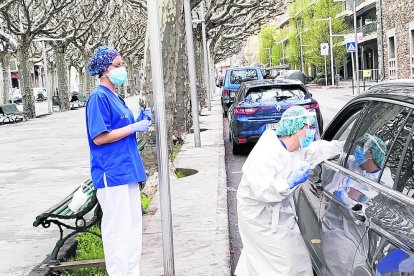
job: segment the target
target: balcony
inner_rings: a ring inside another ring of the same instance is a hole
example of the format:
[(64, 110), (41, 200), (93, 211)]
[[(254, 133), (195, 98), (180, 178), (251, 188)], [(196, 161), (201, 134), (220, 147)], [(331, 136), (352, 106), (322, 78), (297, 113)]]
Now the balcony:
[(358, 32), (362, 32), (364, 36), (364, 37), (377, 32), (377, 22), (375, 21), (371, 21), (371, 22), (362, 26), (358, 28), (357, 29)]
[[(342, 11), (338, 14), (336, 16), (337, 18), (345, 16), (353, 16), (353, 1), (344, 1), (346, 2), (342, 2)], [(356, 0), (356, 7), (357, 13), (363, 10), (367, 10), (367, 7), (371, 5), (375, 8), (375, 5), (377, 0)]]

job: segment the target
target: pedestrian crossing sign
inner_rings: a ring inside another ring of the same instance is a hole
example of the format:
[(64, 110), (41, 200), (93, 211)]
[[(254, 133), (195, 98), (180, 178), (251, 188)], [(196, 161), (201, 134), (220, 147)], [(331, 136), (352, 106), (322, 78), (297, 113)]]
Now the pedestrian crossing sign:
[(356, 46), (355, 42), (347, 42), (346, 45), (346, 49), (348, 53), (353, 52), (355, 52), (356, 48)]

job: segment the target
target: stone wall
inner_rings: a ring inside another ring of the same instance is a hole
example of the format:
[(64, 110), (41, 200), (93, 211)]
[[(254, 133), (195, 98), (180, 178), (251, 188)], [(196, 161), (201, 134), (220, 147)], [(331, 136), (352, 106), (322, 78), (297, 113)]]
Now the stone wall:
[[(414, 24), (409, 23), (414, 21), (414, 0), (382, 0), (381, 9), (382, 7), (383, 37), (383, 42), (385, 79), (389, 79), (389, 75), (388, 40), (387, 34), (395, 30), (396, 59), (397, 75), (397, 79), (411, 78), (410, 49), (410, 26), (414, 29)], [(381, 56), (381, 39), (378, 40), (379, 55)], [(377, 18), (381, 19), (380, 9), (377, 9)], [(382, 34), (379, 30), (379, 36)]]

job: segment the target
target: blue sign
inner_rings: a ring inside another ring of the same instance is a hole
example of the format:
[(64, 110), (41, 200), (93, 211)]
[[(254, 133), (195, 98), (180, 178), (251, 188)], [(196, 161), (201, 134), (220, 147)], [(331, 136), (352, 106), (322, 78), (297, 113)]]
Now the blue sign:
[(347, 42), (346, 45), (346, 49), (348, 53), (353, 52), (355, 52), (356, 48), (356, 43), (354, 42)]

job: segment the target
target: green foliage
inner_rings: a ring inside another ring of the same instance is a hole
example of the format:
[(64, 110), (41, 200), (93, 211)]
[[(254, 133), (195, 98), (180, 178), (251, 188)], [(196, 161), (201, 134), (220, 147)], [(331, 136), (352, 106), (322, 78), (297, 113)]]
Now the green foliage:
[(175, 171), (177, 178), (181, 178), (186, 177), (186, 176), (185, 172), (179, 169), (178, 169)]
[(145, 196), (147, 195), (141, 194), (141, 204), (143, 209), (146, 210), (149, 206), (152, 200), (152, 198), (150, 197)]
[[(310, 45), (307, 49), (306, 54), (306, 58), (308, 62), (319, 69), (318, 71), (322, 73), (324, 65), (324, 57), (320, 55), (320, 43), (329, 43), (329, 21), (316, 21), (315, 19), (332, 17), (332, 34), (344, 34), (347, 32), (347, 28), (343, 18), (336, 18), (335, 16), (341, 11), (341, 7), (336, 3), (331, 0), (319, 0), (313, 7), (313, 16), (306, 18), (305, 23), (308, 29), (303, 37), (304, 39), (304, 43)], [(333, 40), (334, 46), (334, 62), (336, 66), (340, 66), (346, 56), (346, 52), (344, 46), (340, 44), (341, 38), (334, 38)], [(327, 56), (327, 62), (330, 62), (330, 56)]]
[[(332, 2), (334, 0), (295, 0), (289, 7), (289, 25), (281, 29), (275, 30), (273, 36), (272, 53), (273, 65), (278, 64), (282, 59), (282, 55), (283, 48), (279, 42), (285, 41), (285, 58), (291, 67), (300, 67), (300, 32), (302, 35), (302, 40), (303, 48), (303, 52), (305, 67), (310, 66), (316, 67), (320, 73), (324, 67), (324, 57), (320, 55), (320, 43), (329, 43), (329, 33), (328, 22), (315, 21), (316, 19), (332, 17), (332, 30), (333, 34), (344, 34), (348, 31), (343, 18), (336, 18), (336, 16), (341, 10), (340, 4)], [(267, 52), (263, 49), (269, 47), (271, 40), (270, 32), (274, 29), (266, 25), (259, 34), (260, 44), (260, 61), (264, 63), (268, 62)], [(334, 37), (334, 62), (337, 66), (341, 66), (346, 56), (346, 52), (343, 45), (339, 42), (343, 39)], [(330, 57), (331, 56), (327, 56), (328, 62)]]
[(267, 48), (270, 48), (272, 53), (274, 44), (275, 43), (274, 38), (275, 31), (274, 27), (266, 25), (266, 26), (262, 27), (262, 28), (259, 34), (259, 61), (264, 64), (267, 65), (269, 64), (269, 52)]
[(178, 144), (180, 143), (176, 144), (173, 146), (171, 156), (172, 160), (176, 160), (175, 159), (177, 156), (182, 146), (182, 144)]
[[(103, 247), (101, 238), (89, 233), (81, 233), (76, 237), (77, 243), (76, 255), (75, 260), (81, 260), (104, 259), (104, 254)], [(104, 276), (108, 275), (104, 267), (96, 267), (92, 268), (81, 268), (63, 272), (62, 275), (69, 275), (90, 276), (88, 275)], [(101, 233), (99, 227), (93, 226), (90, 230), (97, 233)]]

